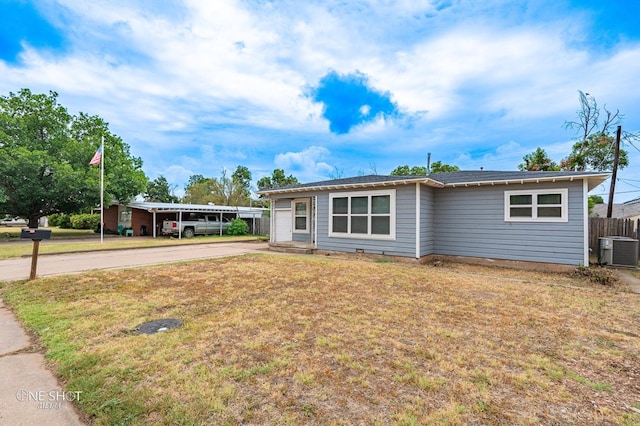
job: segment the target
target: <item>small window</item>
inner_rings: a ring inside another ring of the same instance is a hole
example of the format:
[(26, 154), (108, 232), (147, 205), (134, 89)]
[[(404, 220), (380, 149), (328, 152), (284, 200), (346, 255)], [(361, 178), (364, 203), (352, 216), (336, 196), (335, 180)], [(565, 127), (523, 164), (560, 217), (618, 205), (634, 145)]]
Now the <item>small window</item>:
[(528, 221), (551, 222), (566, 222), (568, 219), (567, 208), (568, 210), (568, 189), (558, 189), (556, 190), (507, 191), (505, 191), (505, 221)]
[(298, 233), (309, 233), (309, 199), (301, 199), (299, 200), (294, 200), (293, 203), (294, 225), (293, 232)]
[(378, 191), (368, 191), (348, 193), (340, 193), (330, 194), (330, 222), (329, 237), (359, 238), (382, 239), (395, 239), (395, 190), (382, 190)]

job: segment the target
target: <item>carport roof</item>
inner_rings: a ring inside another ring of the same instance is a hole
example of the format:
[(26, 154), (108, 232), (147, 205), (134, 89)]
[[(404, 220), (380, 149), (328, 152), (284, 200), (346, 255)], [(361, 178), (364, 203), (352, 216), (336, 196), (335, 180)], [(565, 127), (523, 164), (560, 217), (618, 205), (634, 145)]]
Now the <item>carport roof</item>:
[(263, 212), (267, 209), (254, 207), (234, 206), (208, 205), (171, 203), (148, 202), (136, 202), (127, 204), (128, 207), (144, 210), (157, 213), (163, 212), (168, 213), (191, 212), (212, 213), (236, 213), (240, 217), (261, 217)]

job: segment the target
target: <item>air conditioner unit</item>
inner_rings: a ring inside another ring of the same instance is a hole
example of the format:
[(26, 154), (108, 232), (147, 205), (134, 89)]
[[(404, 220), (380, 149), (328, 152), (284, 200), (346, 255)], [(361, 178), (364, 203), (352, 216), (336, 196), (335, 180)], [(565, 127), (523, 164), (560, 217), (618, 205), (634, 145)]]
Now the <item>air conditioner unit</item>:
[(599, 238), (599, 248), (598, 263), (602, 265), (625, 266), (638, 267), (639, 251), (639, 242), (640, 241), (626, 237), (611, 236)]

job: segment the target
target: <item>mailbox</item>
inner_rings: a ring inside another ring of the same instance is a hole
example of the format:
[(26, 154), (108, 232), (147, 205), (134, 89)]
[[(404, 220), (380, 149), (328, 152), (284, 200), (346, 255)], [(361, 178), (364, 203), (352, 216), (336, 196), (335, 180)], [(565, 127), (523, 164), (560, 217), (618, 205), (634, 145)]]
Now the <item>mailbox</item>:
[(22, 228), (20, 239), (28, 239), (35, 240), (39, 241), (45, 239), (51, 239), (51, 230), (46, 229), (30, 228)]

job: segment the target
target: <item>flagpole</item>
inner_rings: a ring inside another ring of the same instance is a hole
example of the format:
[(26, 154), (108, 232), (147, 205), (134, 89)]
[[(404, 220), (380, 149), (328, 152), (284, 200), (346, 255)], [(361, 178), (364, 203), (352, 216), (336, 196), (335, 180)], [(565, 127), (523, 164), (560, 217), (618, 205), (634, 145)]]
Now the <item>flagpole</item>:
[(104, 159), (105, 155), (104, 148), (104, 135), (102, 135), (101, 144), (101, 149), (102, 153), (101, 158), (101, 167), (100, 190), (100, 207), (101, 211), (100, 220), (101, 225), (100, 226), (101, 235), (100, 238), (101, 244), (103, 244), (104, 238)]

